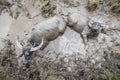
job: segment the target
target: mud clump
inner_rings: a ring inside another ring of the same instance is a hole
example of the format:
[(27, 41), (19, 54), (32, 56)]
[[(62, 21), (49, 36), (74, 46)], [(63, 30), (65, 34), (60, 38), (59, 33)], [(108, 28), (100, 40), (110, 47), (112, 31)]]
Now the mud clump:
[(104, 55), (105, 61), (102, 65), (102, 67), (104, 71), (103, 71), (107, 78), (107, 80), (120, 80), (120, 50), (119, 52), (120, 46), (114, 46), (112, 49), (106, 52), (107, 51), (103, 52), (106, 54)]
[(17, 65), (18, 67), (17, 59), (14, 57), (16, 56), (14, 51), (15, 51), (14, 45), (9, 41), (11, 40), (5, 40), (5, 42), (6, 46), (0, 51), (0, 73), (3, 75), (0, 75), (1, 80), (10, 80), (8, 79), (12, 80), (13, 77), (16, 77)]
[(105, 7), (104, 5), (105, 11), (109, 11), (113, 13), (120, 14), (120, 1), (118, 0), (108, 0), (110, 1), (106, 0), (108, 1), (104, 1), (104, 3)]
[(96, 10), (97, 6), (98, 8), (99, 0), (88, 0), (88, 3), (87, 8), (89, 11), (93, 11)]
[(4, 0), (0, 0), (0, 15), (1, 13), (5, 8), (9, 13), (10, 6), (11, 7), (13, 5), (12, 1)]
[(0, 6), (8, 6), (8, 7), (12, 5), (13, 4), (12, 1), (8, 0), (0, 0)]
[(43, 17), (48, 18), (46, 17), (50, 17), (54, 15), (55, 15), (54, 11), (56, 7), (55, 6), (51, 4), (50, 0), (42, 0), (42, 4), (41, 8)]
[(114, 4), (112, 8), (111, 7), (112, 12), (116, 13), (120, 13), (120, 3), (118, 4)]

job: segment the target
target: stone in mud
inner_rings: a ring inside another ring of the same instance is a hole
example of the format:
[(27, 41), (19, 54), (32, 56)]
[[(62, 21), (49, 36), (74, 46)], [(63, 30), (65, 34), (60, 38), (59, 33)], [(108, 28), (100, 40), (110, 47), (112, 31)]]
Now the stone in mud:
[(98, 7), (99, 1), (100, 0), (88, 0), (88, 2), (87, 9), (91, 11), (93, 11)]

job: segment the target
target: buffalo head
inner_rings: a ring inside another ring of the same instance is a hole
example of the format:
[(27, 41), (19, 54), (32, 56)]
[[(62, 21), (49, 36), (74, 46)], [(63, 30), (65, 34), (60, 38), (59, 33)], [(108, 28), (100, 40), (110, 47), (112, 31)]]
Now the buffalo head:
[(20, 52), (22, 52), (19, 57), (25, 56), (24, 57), (24, 62), (25, 64), (29, 62), (28, 61), (31, 57), (34, 51), (39, 50), (43, 45), (43, 37), (41, 41), (41, 42), (38, 46), (34, 47), (30, 42), (28, 42), (25, 44), (24, 42), (20, 41), (19, 42), (19, 37), (17, 37), (16, 43), (18, 47), (23, 51)]

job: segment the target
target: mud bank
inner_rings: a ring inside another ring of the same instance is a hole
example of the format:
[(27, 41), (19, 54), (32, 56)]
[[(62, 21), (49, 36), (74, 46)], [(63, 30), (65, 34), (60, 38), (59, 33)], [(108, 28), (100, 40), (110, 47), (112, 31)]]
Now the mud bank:
[(13, 20), (11, 16), (10, 17), (8, 13), (6, 13), (1, 15), (0, 16), (0, 36), (1, 38), (5, 38), (7, 35), (10, 29), (12, 21)]
[[(9, 16), (8, 12), (2, 13), (2, 15), (0, 15), (0, 38), (9, 39), (12, 45), (13, 46), (5, 47), (0, 53), (0, 65), (0, 71), (4, 73), (6, 78), (6, 80), (40, 80), (38, 79), (45, 80), (98, 80), (112, 80), (113, 78), (116, 80), (115, 77), (119, 76), (119, 66), (120, 66), (119, 62), (120, 50), (119, 52), (120, 46), (120, 17), (116, 15), (114, 15), (108, 11), (106, 13), (106, 6), (108, 5), (102, 4), (99, 2), (102, 1), (103, 3), (107, 1), (108, 0), (89, 0), (90, 1), (94, 1), (88, 3), (88, 0), (35, 0), (18, 0), (20, 1), (13, 3), (15, 4), (11, 7), (12, 16)], [(24, 41), (25, 40), (26, 41), (28, 36), (25, 34), (29, 34), (29, 30), (37, 24), (46, 19), (46, 17), (51, 17), (49, 16), (57, 15), (62, 16), (65, 20), (67, 22), (67, 15), (72, 13), (78, 13), (86, 16), (93, 20), (102, 24), (106, 32), (105, 33), (101, 33), (95, 38), (88, 39), (86, 49), (82, 41), (80, 34), (76, 32), (67, 26), (67, 28), (64, 33), (64, 34), (60, 36), (56, 39), (50, 42), (49, 44), (43, 51), (39, 50), (35, 52), (30, 60), (30, 61), (29, 67), (25, 68), (27, 67), (23, 64), (23, 59), (24, 57), (19, 58), (15, 55), (19, 55), (22, 51), (17, 47), (16, 42), (16, 38), (19, 34), (20, 39)], [(1, 39), (0, 48), (3, 48), (5, 44), (2, 40), (4, 39)], [(118, 9), (117, 7), (115, 11), (119, 12), (119, 8)], [(13, 17), (16, 16), (17, 14), (17, 17)], [(4, 69), (4, 71), (1, 70)], [(95, 8), (93, 9), (90, 8)], [(87, 9), (92, 9), (90, 10)]]

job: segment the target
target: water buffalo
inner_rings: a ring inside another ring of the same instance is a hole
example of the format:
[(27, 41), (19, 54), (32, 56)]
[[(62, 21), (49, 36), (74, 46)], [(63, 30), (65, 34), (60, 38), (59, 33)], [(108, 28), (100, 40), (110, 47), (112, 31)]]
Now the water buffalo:
[(87, 38), (90, 36), (95, 36), (99, 34), (101, 32), (102, 28), (101, 24), (98, 22), (96, 22), (92, 20), (89, 20), (91, 19), (87, 17), (87, 16), (79, 14), (80, 13), (71, 13), (73, 14), (69, 14), (68, 17), (68, 23), (69, 27), (76, 31), (76, 32), (80, 33), (81, 36), (85, 45), (87, 44)]
[(22, 54), (20, 56), (24, 55), (25, 61), (23, 62), (28, 63), (28, 61), (33, 52), (40, 49), (42, 50), (47, 46), (49, 42), (55, 39), (60, 35), (63, 34), (66, 28), (66, 23), (64, 19), (62, 17), (58, 16), (54, 16), (54, 17), (49, 18), (37, 24), (32, 28), (30, 33), (28, 34), (30, 35), (29, 38), (28, 38), (26, 43), (23, 43), (18, 40), (20, 39), (17, 39), (16, 44), (17, 42), (17, 46), (21, 49), (22, 49)]

